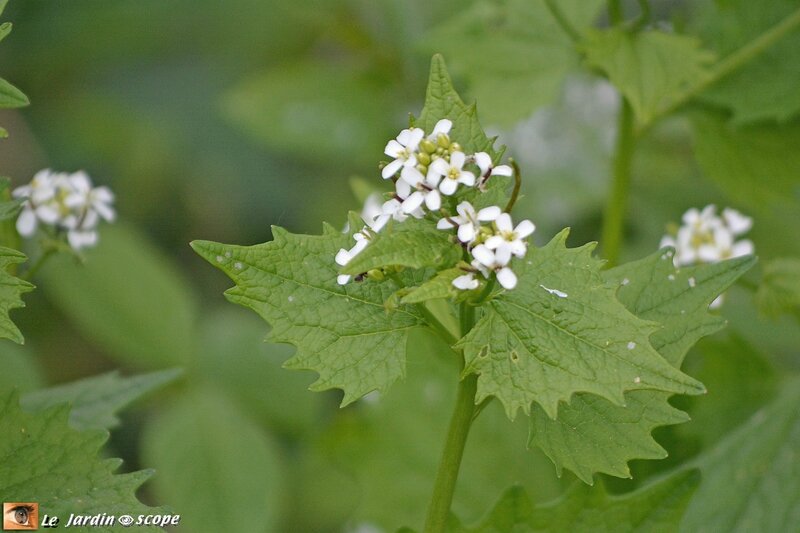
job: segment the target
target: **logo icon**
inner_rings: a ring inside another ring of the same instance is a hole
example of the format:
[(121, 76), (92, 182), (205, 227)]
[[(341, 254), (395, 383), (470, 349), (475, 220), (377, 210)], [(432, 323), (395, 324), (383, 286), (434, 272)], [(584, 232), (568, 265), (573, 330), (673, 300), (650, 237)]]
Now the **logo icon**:
[(132, 516), (130, 515), (122, 515), (117, 518), (118, 523), (124, 527), (128, 527), (133, 524), (134, 520)]
[(34, 530), (38, 530), (39, 514), (38, 503), (29, 503), (14, 502), (10, 503), (3, 503), (3, 531)]

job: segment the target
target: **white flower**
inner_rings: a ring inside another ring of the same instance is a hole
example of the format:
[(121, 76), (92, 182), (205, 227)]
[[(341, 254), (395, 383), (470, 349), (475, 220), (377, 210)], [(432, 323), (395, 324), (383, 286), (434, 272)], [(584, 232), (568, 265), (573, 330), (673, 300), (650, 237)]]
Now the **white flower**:
[(535, 231), (535, 225), (529, 220), (523, 220), (514, 228), (510, 215), (507, 213), (503, 213), (494, 221), (497, 229), (496, 234), (488, 238), (485, 243), (487, 248), (491, 250), (503, 251), (503, 254), (513, 255), (519, 257), (523, 257), (527, 250), (527, 245), (524, 239), (530, 235)]
[[(369, 243), (370, 236), (366, 227), (353, 235), (356, 242), (354, 246), (349, 249), (341, 248), (337, 253), (335, 257), (335, 262), (341, 266), (345, 266), (366, 247)], [(341, 285), (347, 284), (350, 280), (352, 276), (343, 274), (337, 276), (337, 283)]]
[(494, 251), (482, 244), (477, 246), (472, 250), (472, 254), (476, 261), (477, 265), (473, 261), (473, 265), (482, 270), (486, 276), (487, 272), (479, 267), (483, 267), (488, 270), (492, 270), (496, 272), (498, 282), (506, 289), (513, 289), (517, 283), (517, 278), (511, 269), (507, 266), (511, 259), (511, 255), (507, 248), (501, 248)]
[(510, 176), (514, 173), (512, 167), (508, 165), (500, 165), (496, 167), (493, 167), (492, 160), (488, 153), (484, 152), (478, 152), (473, 156), (475, 162), (480, 169), (481, 175), (484, 179), (484, 180), (490, 176), (496, 175), (505, 176)]
[(423, 203), (432, 211), (438, 210), (441, 206), (441, 198), (439, 192), (436, 188), (430, 186), (426, 183), (425, 178), (420, 171), (410, 165), (402, 168), (401, 179), (396, 182), (396, 189), (398, 194), (402, 199), (402, 211), (409, 214), (414, 212), (421, 207)]
[(688, 209), (682, 218), (683, 224), (674, 235), (666, 235), (661, 239), (660, 247), (669, 246), (674, 247), (676, 251), (673, 260), (676, 267), (701, 263), (712, 263), (731, 258), (752, 254), (755, 250), (751, 240), (742, 240), (736, 241), (736, 237), (745, 233), (752, 227), (752, 219), (730, 208), (724, 209), (721, 217), (717, 216), (715, 205), (708, 205), (701, 211), (695, 208)]
[(464, 290), (472, 290), (476, 289), (479, 285), (479, 281), (474, 277), (474, 272), (469, 272), (465, 274), (457, 277), (452, 281), (452, 285), (459, 289)]
[(383, 214), (382, 203), (383, 205), (381, 193), (371, 193), (365, 201), (360, 215), (364, 223), (371, 226), (378, 217)]
[(13, 191), (14, 197), (27, 198), (17, 223), (17, 228), (21, 236), (29, 237), (34, 234), (39, 223), (52, 226), (58, 231), (65, 231), (70, 246), (76, 250), (95, 245), (98, 240), (96, 228), (100, 219), (114, 221), (116, 214), (112, 206), (115, 195), (106, 187), (93, 187), (91, 180), (85, 172), (77, 172), (72, 174), (54, 173), (48, 170), (43, 170), (36, 174), (29, 185), (19, 187)]
[(444, 194), (449, 196), (455, 193), (459, 183), (463, 184), (470, 187), (475, 184), (475, 176), (472, 172), (462, 169), (466, 161), (466, 155), (462, 152), (456, 151), (451, 154), (448, 161), (443, 158), (436, 159), (430, 164), (427, 176), (427, 183), (433, 187), (438, 186), (440, 191)]
[(382, 169), (382, 178), (387, 179), (393, 176), (403, 167), (414, 167), (417, 163), (416, 154), (418, 147), (424, 136), (424, 131), (419, 128), (403, 129), (395, 140), (390, 140), (385, 147), (384, 153), (389, 156), (395, 159)]
[(458, 216), (442, 218), (437, 222), (437, 229), (448, 229), (458, 226), (457, 234), (460, 241), (467, 244), (472, 243), (475, 239), (480, 229), (480, 222), (488, 222), (496, 220), (501, 213), (501, 209), (497, 206), (492, 206), (482, 209), (476, 213), (474, 207), (469, 202), (465, 201), (460, 203), (457, 207)]

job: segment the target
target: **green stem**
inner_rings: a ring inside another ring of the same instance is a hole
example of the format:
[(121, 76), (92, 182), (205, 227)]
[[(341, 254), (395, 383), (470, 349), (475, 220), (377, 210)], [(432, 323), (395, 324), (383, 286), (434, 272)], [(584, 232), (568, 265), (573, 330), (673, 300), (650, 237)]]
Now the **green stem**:
[(622, 23), (624, 16), (621, 4), (621, 0), (608, 0), (608, 10), (609, 20), (612, 26), (616, 26)]
[(458, 340), (458, 339), (425, 305), (424, 303), (420, 303), (416, 305), (416, 307), (431, 328), (437, 333), (451, 346), (455, 344)]
[(477, 389), (477, 375), (469, 374), (459, 384), (455, 408), (452, 415), (434, 486), (433, 493), (429, 507), (424, 529), (424, 533), (444, 533), (448, 519), (462, 458), (475, 409), (475, 396)]
[[(476, 307), (482, 304), (488, 297), (491, 293), (494, 288), (496, 281), (496, 276), (492, 276), (486, 284), (483, 290), (478, 296), (475, 300), (470, 302), (470, 306)], [(463, 323), (462, 328), (463, 330)]]
[(617, 137), (613, 163), (613, 170), (611, 190), (607, 200), (604, 212), (602, 233), (601, 237), (604, 255), (611, 267), (618, 262), (622, 243), (625, 213), (626, 209), (631, 177), (631, 166), (635, 140), (633, 125), (633, 113), (630, 104), (623, 98), (621, 111), (619, 116)]
[(515, 182), (512, 194), (505, 208), (503, 212), (510, 213), (514, 206), (518, 198), (521, 187), (521, 174), (520, 169), (517, 163), (512, 158), (509, 161), (513, 169), (514, 173)]
[(640, 8), (640, 14), (633, 27), (634, 31), (638, 31), (645, 27), (649, 23), (651, 19), (651, 8), (648, 0), (637, 0)]
[(670, 114), (719, 81), (742, 67), (760, 55), (779, 40), (795, 29), (800, 26), (800, 8), (785, 19), (768, 30), (755, 39), (717, 63), (708, 75), (700, 81), (681, 92), (665, 107), (658, 112), (651, 124), (657, 119)]
[(569, 37), (572, 41), (577, 42), (581, 40), (581, 37), (579, 33), (571, 23), (565, 16), (557, 4), (555, 0), (545, 0), (545, 4), (553, 17), (561, 28)]
[[(477, 390), (477, 374), (470, 374), (462, 379), (458, 386), (456, 402), (451, 418), (437, 473), (425, 523), (424, 533), (443, 533), (447, 524), (460, 467), (466, 443), (471, 425), (476, 415), (475, 397)], [(463, 302), (460, 307), (461, 331), (462, 337), (474, 326), (475, 308)]]
[(57, 250), (53, 248), (46, 248), (36, 261), (30, 268), (26, 270), (24, 274), (20, 276), (20, 279), (27, 281), (30, 281), (46, 262)]

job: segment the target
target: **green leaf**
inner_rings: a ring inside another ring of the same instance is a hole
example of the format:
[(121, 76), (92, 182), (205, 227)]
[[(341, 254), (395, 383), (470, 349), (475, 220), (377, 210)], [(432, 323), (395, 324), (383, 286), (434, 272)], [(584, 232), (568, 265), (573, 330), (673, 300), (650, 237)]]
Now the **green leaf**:
[(119, 422), (116, 413), (139, 398), (173, 381), (183, 373), (179, 368), (124, 378), (116, 371), (28, 393), (22, 396), (20, 404), (26, 411), (43, 411), (61, 403), (70, 403), (70, 425), (79, 430), (102, 428), (107, 429), (117, 426)]
[(390, 222), (383, 230), (372, 238), (368, 246), (345, 266), (341, 268), (341, 273), (354, 275), (374, 269), (392, 266), (402, 266), (417, 269), (428, 267), (438, 268), (454, 264), (461, 258), (463, 249), (452, 237), (451, 233), (437, 229), (434, 224), (427, 220), (410, 218), (401, 223)]
[(40, 388), (44, 386), (45, 380), (36, 354), (32, 352), (30, 345), (20, 346), (4, 343), (0, 353), (0, 367), (3, 371), (0, 375), (0, 393), (13, 389), (23, 392)]
[(593, 244), (567, 250), (565, 243), (568, 231), (564, 230), (542, 249), (530, 248), (525, 263), (518, 261), (513, 266), (519, 277), (518, 287), (491, 300), (479, 322), (458, 344), (464, 351), (466, 366), (463, 372), (479, 374), (477, 403), (491, 395), (501, 400), (509, 417), (513, 418), (519, 408), (529, 414), (531, 402), (537, 402), (551, 418), (556, 418), (559, 401), (568, 402), (575, 393), (586, 392), (602, 396), (616, 405), (624, 405), (624, 392), (631, 390), (652, 389), (676, 393), (698, 394), (704, 391), (702, 384), (678, 371), (662, 358), (650, 344), (649, 337), (659, 328), (656, 323), (639, 319), (628, 311), (615, 297), (615, 289), (605, 283), (601, 275), (602, 262), (592, 257)]
[[(784, 36), (744, 66), (724, 77), (703, 92), (700, 99), (718, 106), (723, 106), (732, 109), (736, 123), (750, 123), (770, 120), (785, 121), (796, 115), (800, 108), (800, 95), (796, 89), (800, 82), (800, 32), (794, 31)], [(689, 19), (692, 31), (723, 58), (749, 44), (793, 13), (799, 7), (795, 0), (771, 0), (760, 2), (753, 2), (746, 0), (726, 0), (711, 2), (699, 2), (689, 5), (696, 12)]]
[(456, 290), (452, 284), (454, 279), (464, 274), (464, 271), (458, 268), (451, 268), (439, 272), (432, 278), (402, 297), (401, 302), (407, 304), (418, 303), (433, 299), (444, 298), (448, 298), (456, 294)]
[(738, 127), (717, 114), (705, 113), (692, 116), (695, 157), (705, 174), (737, 202), (755, 212), (773, 211), (776, 206), (795, 206), (800, 198), (798, 187), (800, 183), (800, 153), (796, 148), (800, 142), (800, 122), (791, 123), (780, 127), (773, 124), (763, 124), (746, 127)]
[(504, 146), (495, 151), (494, 146), (495, 138), (488, 138), (480, 124), (477, 114), (476, 104), (466, 105), (455, 90), (443, 57), (437, 53), (432, 59), (424, 107), (419, 118), (413, 123), (427, 132), (432, 131), (435, 125), (439, 120), (447, 118), (453, 122), (453, 126), (449, 134), (452, 139), (461, 144), (466, 153), (487, 152), (497, 164), (505, 150)]
[(230, 396), (238, 399), (245, 410), (272, 430), (295, 436), (302, 436), (314, 430), (328, 398), (320, 395), (308, 393), (308, 387), (314, 379), (308, 373), (286, 372), (281, 366), (293, 351), (292, 346), (264, 343), (264, 324), (256, 315), (238, 307), (226, 306), (224, 310), (211, 314), (201, 325), (202, 335), (196, 360), (198, 368), (203, 376), (225, 390)]
[(747, 422), (731, 433), (717, 445), (690, 463), (690, 467), (699, 467), (703, 474), (703, 482), (690, 504), (680, 530), (687, 532), (712, 531), (743, 532), (748, 531), (798, 531), (800, 519), (800, 462), (797, 457), (800, 446), (800, 380), (795, 376), (786, 380), (775, 400), (768, 406), (760, 410)]
[(226, 118), (266, 146), (304, 158), (313, 158), (328, 165), (332, 159), (344, 164), (373, 168), (391, 131), (381, 126), (397, 105), (396, 98), (386, 86), (376, 82), (375, 75), (356, 63), (321, 61), (293, 62), (273, 68), (236, 86), (225, 98), (222, 108)]
[(30, 103), (26, 95), (18, 89), (5, 80), (0, 77), (0, 108), (14, 108), (26, 106)]
[[(64, 405), (34, 414), (24, 412), (19, 407), (17, 394), (13, 392), (0, 397), (0, 457), (5, 458), (0, 464), (0, 501), (38, 502), (40, 506), (40, 512), (61, 517), (62, 525), (71, 514), (89, 515), (105, 513), (109, 515), (130, 514), (163, 514), (162, 510), (145, 506), (135, 498), (135, 491), (153, 472), (146, 471), (117, 475), (112, 474), (122, 462), (117, 459), (101, 459), (96, 456), (108, 435), (105, 431), (99, 430), (80, 432), (68, 427), (69, 407)], [(112, 532), (118, 528), (100, 527), (77, 527), (75, 531)], [(142, 531), (163, 531), (159, 528), (150, 527)]]
[(343, 406), (373, 390), (386, 391), (392, 383), (405, 374), (405, 346), (409, 331), (421, 325), (421, 319), (413, 310), (401, 308), (390, 314), (385, 313), (383, 302), (398, 288), (389, 282), (377, 283), (368, 281), (341, 286), (336, 283), (337, 267), (333, 257), (341, 247), (351, 248), (354, 229), (351, 223), (351, 233), (342, 233), (327, 224), (321, 236), (295, 235), (279, 227), (273, 227), (274, 240), (264, 244), (246, 247), (202, 241), (193, 241), (192, 246), (196, 252), (231, 278), (237, 285), (225, 293), (230, 301), (252, 309), (271, 324), (270, 341), (294, 344), (299, 350), (284, 366), (288, 368), (313, 370), (319, 373), (319, 378), (311, 387), (312, 391), (339, 388), (344, 391)]
[(16, 217), (20, 211), (23, 203), (27, 200), (23, 198), (18, 198), (6, 201), (0, 201), (0, 221), (8, 220), (12, 219)]
[(7, 22), (0, 24), (0, 41), (2, 41), (10, 32), (12, 28), (12, 24), (10, 22)]
[[(579, 66), (579, 56), (570, 38), (560, 27), (543, 0), (483, 0), (457, 11), (451, 18), (435, 29), (425, 42), (425, 49), (442, 52), (449, 60), (455, 74), (467, 80), (471, 94), (481, 102), (482, 113), (493, 122), (509, 125), (522, 119), (541, 106), (551, 103), (556, 97), (567, 74)], [(577, 31), (583, 32), (592, 24), (604, 2), (600, 0), (559, 0), (558, 6)]]
[(192, 291), (164, 254), (159, 251), (142, 235), (132, 228), (117, 224), (103, 228), (98, 246), (86, 252), (86, 262), (79, 264), (64, 254), (56, 256), (47, 263), (40, 273), (48, 296), (88, 339), (93, 340), (111, 356), (140, 368), (162, 368), (180, 365), (189, 360), (194, 343), (195, 302)]
[[(600, 472), (620, 477), (632, 477), (627, 462), (634, 459), (664, 459), (668, 454), (651, 436), (653, 428), (686, 422), (689, 416), (668, 404), (670, 393), (650, 390), (626, 392), (624, 405), (615, 405), (607, 400), (586, 394), (577, 394), (569, 404), (560, 406), (557, 420), (550, 419), (541, 408), (536, 408), (532, 414), (530, 443), (538, 446), (552, 459), (560, 477), (563, 467), (571, 470), (584, 482), (591, 484), (595, 473)], [(651, 345), (678, 370), (688, 350), (702, 337), (717, 332), (725, 326), (725, 319), (708, 313), (708, 305), (756, 262), (753, 257), (745, 257), (714, 264), (676, 270), (672, 262), (672, 250), (665, 249), (641, 260), (617, 267), (603, 274), (610, 287), (618, 287), (617, 297), (628, 310), (639, 318), (660, 323), (662, 327), (654, 332), (650, 338)]]
[(707, 384), (708, 394), (698, 398), (682, 398), (693, 421), (677, 429), (684, 442), (699, 441), (701, 449), (706, 449), (715, 444), (731, 430), (747, 421), (755, 412), (773, 399), (778, 385), (778, 377), (775, 370), (762, 354), (731, 329), (724, 339), (708, 339), (698, 345), (687, 362), (687, 369)]
[(793, 313), (800, 317), (800, 258), (781, 258), (765, 263), (763, 271), (763, 278), (756, 294), (756, 303), (760, 311), (770, 317), (776, 317), (783, 313)]
[(630, 103), (640, 124), (647, 124), (660, 109), (670, 104), (671, 100), (685, 87), (702, 79), (707, 73), (706, 67), (714, 58), (713, 54), (701, 48), (701, 42), (696, 38), (654, 31), (631, 33), (618, 27), (604, 30), (594, 30), (590, 32), (582, 46), (589, 66), (597, 68), (608, 74), (610, 80), (625, 96)]
[(25, 305), (21, 298), (21, 295), (34, 289), (33, 285), (9, 274), (8, 271), (11, 266), (24, 262), (27, 258), (24, 254), (10, 248), (0, 247), (0, 338), (10, 339), (19, 344), (24, 342), (22, 334), (10, 318), (9, 313), (12, 309), (24, 307)]
[(652, 532), (676, 532), (688, 504), (700, 481), (700, 476), (697, 469), (678, 473), (630, 493), (618, 496), (611, 496), (601, 487), (589, 488), (578, 483), (556, 501), (534, 506), (522, 487), (512, 487), (505, 492), (486, 517), (473, 527), (464, 527), (456, 519), (451, 522), (448, 533), (562, 532), (595, 532), (599, 531)]
[(182, 527), (197, 533), (216, 533), (230, 530), (265, 533), (279, 530), (276, 523), (281, 509), (282, 488), (279, 456), (277, 447), (258, 425), (243, 415), (237, 405), (210, 389), (190, 391), (178, 403), (164, 407), (157, 418), (150, 420), (145, 428), (142, 443), (144, 458), (159, 471), (153, 482), (153, 488), (160, 498), (180, 510)]

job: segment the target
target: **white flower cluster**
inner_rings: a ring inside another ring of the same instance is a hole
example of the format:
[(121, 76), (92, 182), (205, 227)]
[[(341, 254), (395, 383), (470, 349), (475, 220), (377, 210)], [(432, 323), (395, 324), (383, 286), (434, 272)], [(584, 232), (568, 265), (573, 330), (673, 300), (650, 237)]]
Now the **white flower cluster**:
[[(381, 204), (376, 196), (369, 197), (362, 213), (366, 226), (354, 235), (355, 243), (351, 249), (340, 249), (335, 258), (337, 264), (344, 266), (366, 247), (372, 237), (392, 219), (402, 223), (407, 217), (424, 218), (428, 212), (447, 212), (441, 209), (443, 198), (453, 197), (460, 188), (477, 188), (484, 192), (487, 180), (492, 176), (511, 176), (513, 172), (509, 165), (494, 166), (488, 153), (466, 154), (460, 145), (449, 138), (452, 121), (444, 119), (439, 121), (428, 136), (421, 128), (405, 129), (385, 146), (385, 154), (394, 159), (382, 168), (382, 178), (395, 182), (395, 191), (391, 198)], [(454, 286), (463, 290), (474, 290), (480, 285), (475, 275), (479, 273), (488, 279), (494, 271), (503, 288), (513, 289), (518, 280), (509, 266), (512, 257), (523, 257), (528, 249), (525, 240), (535, 229), (534, 223), (524, 220), (515, 227), (509, 214), (503, 212), (499, 206), (491, 206), (478, 211), (466, 200), (456, 206), (457, 215), (442, 217), (436, 227), (443, 230), (457, 229), (457, 237), (471, 257), (470, 267), (463, 267), (466, 273), (453, 281)], [(339, 275), (338, 284), (347, 284), (351, 279), (350, 275)]]
[[(721, 216), (717, 215), (715, 205), (708, 205), (701, 211), (695, 208), (689, 209), (682, 217), (683, 224), (669, 235), (665, 235), (661, 240), (660, 247), (670, 246), (676, 249), (673, 262), (676, 267), (707, 263), (713, 263), (754, 253), (754, 246), (752, 241), (745, 239), (736, 241), (736, 238), (749, 231), (752, 226), (752, 219), (730, 208), (723, 209)], [(710, 305), (711, 310), (718, 308), (724, 303), (724, 294), (720, 294)]]
[(100, 220), (113, 221), (116, 215), (112, 207), (114, 199), (113, 193), (106, 187), (93, 187), (91, 180), (85, 172), (67, 173), (56, 173), (49, 170), (42, 170), (35, 175), (29, 184), (16, 188), (12, 193), (14, 197), (26, 199), (16, 224), (19, 234), (24, 237), (32, 237), (36, 232), (39, 224), (52, 227), (58, 232), (65, 232), (70, 246), (75, 250), (96, 245), (98, 237), (96, 228)]
[(673, 260), (676, 267), (685, 266), (701, 263), (712, 263), (731, 258), (752, 254), (754, 250), (753, 242), (747, 239), (736, 241), (736, 238), (749, 231), (752, 226), (752, 219), (730, 208), (725, 208), (720, 217), (716, 213), (716, 206), (708, 205), (701, 211), (695, 208), (689, 209), (682, 217), (683, 224), (671, 235), (666, 235), (661, 239), (660, 247), (670, 246), (675, 248), (676, 252)]

